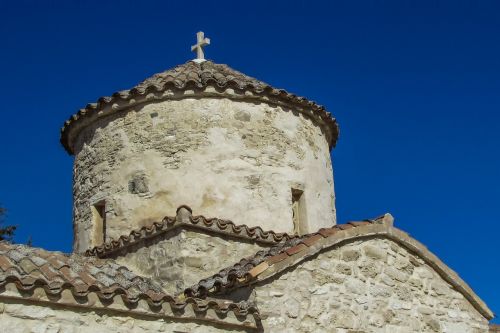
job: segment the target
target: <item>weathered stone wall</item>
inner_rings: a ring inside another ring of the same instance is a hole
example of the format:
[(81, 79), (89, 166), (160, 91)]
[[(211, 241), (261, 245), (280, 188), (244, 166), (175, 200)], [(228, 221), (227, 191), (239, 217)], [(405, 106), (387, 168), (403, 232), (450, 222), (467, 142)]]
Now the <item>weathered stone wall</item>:
[(124, 265), (138, 274), (143, 276), (150, 277), (161, 283), (165, 291), (174, 294), (182, 292), (185, 288), (190, 287), (203, 278), (206, 278), (218, 272), (222, 269), (238, 261), (242, 258), (249, 256), (263, 248), (258, 245), (240, 240), (225, 239), (213, 234), (181, 230), (172, 235), (168, 235), (162, 240), (147, 246), (141, 246), (123, 256), (116, 256), (116, 261)]
[(106, 203), (106, 237), (116, 237), (134, 228), (175, 213), (175, 209), (182, 204), (190, 205), (195, 213), (232, 220), (238, 224), (259, 225), (266, 230), (289, 232), (293, 230), (291, 188), (304, 190), (301, 206), (306, 232), (335, 224), (333, 177), (328, 144), (320, 128), (302, 114), (280, 107), (221, 98), (193, 98), (169, 100), (147, 104), (128, 111), (122, 111), (87, 126), (79, 135), (75, 145), (74, 182), (74, 196), (75, 250), (81, 252), (94, 245), (92, 239), (92, 205), (104, 199)]
[[(235, 300), (241, 295), (250, 296), (257, 304), (262, 318), (263, 332), (396, 333), (488, 333), (488, 322), (460, 293), (452, 288), (426, 263), (395, 243), (385, 239), (374, 239), (366, 241), (357, 241), (321, 253), (316, 257), (299, 264), (294, 270), (286, 271), (269, 281), (260, 282), (250, 290), (240, 290), (232, 295)], [(90, 332), (208, 332), (243, 332), (244, 328), (231, 325), (213, 325), (203, 321), (167, 319), (158, 319), (144, 314), (124, 313), (106, 309), (96, 310), (45, 304), (41, 306), (29, 301), (0, 298), (0, 328), (9, 333), (40, 332), (46, 333), (53, 332), (85, 333)]]
[(387, 333), (439, 332), (456, 333), (488, 333), (488, 322), (460, 293), (453, 289), (428, 265), (392, 241), (379, 239), (373, 239), (368, 241), (360, 241), (321, 253), (318, 257), (299, 264), (298, 268), (280, 275), (272, 281), (255, 287), (254, 296), (260, 310), (266, 332), (284, 332)]
[[(60, 306), (38, 305), (34, 303), (7, 301), (0, 300), (0, 332), (19, 333), (136, 333), (174, 332), (179, 333), (209, 333), (228, 332), (228, 329), (215, 326), (208, 323), (196, 322), (175, 321), (175, 319), (165, 319), (104, 310), (94, 311), (90, 309), (66, 308)], [(243, 328), (232, 328), (234, 332), (246, 332)]]

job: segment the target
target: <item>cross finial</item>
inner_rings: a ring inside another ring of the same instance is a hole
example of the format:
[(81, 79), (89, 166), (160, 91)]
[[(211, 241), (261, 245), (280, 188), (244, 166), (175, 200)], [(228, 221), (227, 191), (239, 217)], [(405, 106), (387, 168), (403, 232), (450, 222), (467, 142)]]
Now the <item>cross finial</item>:
[(197, 43), (191, 47), (191, 51), (195, 51), (196, 49), (197, 55), (196, 59), (193, 60), (197, 62), (201, 62), (205, 61), (203, 49), (203, 47), (210, 44), (210, 39), (204, 37), (204, 32), (201, 31), (197, 33)]

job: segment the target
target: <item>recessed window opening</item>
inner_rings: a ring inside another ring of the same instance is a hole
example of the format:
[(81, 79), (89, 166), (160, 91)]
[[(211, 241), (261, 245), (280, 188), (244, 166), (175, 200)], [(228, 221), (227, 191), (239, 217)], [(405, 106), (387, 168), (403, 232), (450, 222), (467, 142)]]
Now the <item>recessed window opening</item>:
[(291, 188), (292, 200), (292, 212), (293, 230), (293, 234), (298, 235), (302, 235), (307, 233), (306, 222), (305, 206), (303, 192), (302, 190)]
[(106, 205), (104, 199), (92, 205), (93, 225), (93, 245), (95, 246), (100, 245), (106, 241)]

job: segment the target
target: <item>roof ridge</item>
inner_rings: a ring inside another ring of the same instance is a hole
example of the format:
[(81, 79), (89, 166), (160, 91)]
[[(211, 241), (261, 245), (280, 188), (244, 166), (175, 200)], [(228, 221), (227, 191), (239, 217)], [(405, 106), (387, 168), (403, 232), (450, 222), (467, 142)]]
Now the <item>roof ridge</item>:
[(265, 268), (269, 266), (269, 262), (276, 263), (313, 245), (318, 239), (329, 237), (340, 231), (367, 225), (377, 223), (387, 223), (392, 225), (393, 220), (389, 213), (376, 218), (359, 221), (354, 221), (335, 225), (329, 228), (321, 228), (316, 232), (289, 239), (270, 248), (258, 251), (253, 256), (242, 259), (234, 265), (224, 268), (217, 273), (207, 278), (201, 280), (193, 286), (184, 290), (185, 296), (200, 297), (205, 297), (210, 294), (218, 294), (222, 292), (248, 284), (257, 275)]
[(152, 238), (179, 227), (186, 227), (207, 230), (232, 236), (267, 244), (276, 244), (284, 240), (295, 238), (296, 236), (285, 233), (278, 233), (271, 230), (265, 231), (259, 226), (250, 227), (245, 224), (238, 225), (230, 220), (215, 218), (208, 218), (202, 215), (192, 216), (192, 209), (186, 205), (182, 205), (177, 208), (175, 217), (167, 216), (163, 218), (161, 222), (153, 222), (150, 224), (131, 231), (127, 234), (121, 235), (117, 239), (113, 239), (85, 251), (85, 256), (93, 256), (102, 257), (137, 243), (146, 239)]

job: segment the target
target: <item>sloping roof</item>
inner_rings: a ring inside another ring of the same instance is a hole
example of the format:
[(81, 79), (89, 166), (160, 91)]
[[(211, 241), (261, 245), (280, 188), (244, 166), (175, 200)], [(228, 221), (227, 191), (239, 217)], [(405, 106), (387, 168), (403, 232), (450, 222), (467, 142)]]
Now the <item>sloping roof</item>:
[(158, 313), (158, 309), (164, 309), (167, 303), (169, 316), (187, 317), (183, 313), (185, 309), (191, 307), (191, 312), (198, 313), (194, 317), (199, 317), (199, 313), (211, 308), (223, 318), (227, 312), (232, 312), (237, 316), (245, 316), (250, 315), (258, 319), (258, 311), (256, 307), (246, 302), (235, 303), (218, 301), (210, 299), (185, 298), (181, 300), (165, 293), (160, 285), (148, 278), (137, 275), (124, 266), (118, 264), (110, 259), (102, 259), (74, 254), (70, 255), (21, 245), (15, 245), (5, 242), (0, 242), (0, 295), (5, 297), (12, 288), (5, 288), (9, 285), (15, 287), (22, 298), (35, 296), (36, 301), (43, 298), (36, 290), (43, 290), (44, 296), (48, 301), (59, 302), (62, 296), (69, 290), (73, 298), (80, 300), (77, 305), (87, 304), (90, 308), (95, 302), (82, 300), (94, 293), (103, 304), (115, 302), (118, 296), (122, 302), (128, 309), (135, 309), (141, 301), (146, 301), (153, 310), (150, 312)]
[(251, 89), (257, 91), (262, 91), (268, 87), (268, 84), (235, 70), (224, 64), (217, 64), (211, 61), (198, 62), (188, 61), (186, 63), (160, 73), (155, 74), (151, 77), (144, 80), (133, 88), (143, 92), (153, 85), (160, 89), (171, 83), (178, 88), (184, 88), (189, 85), (194, 85), (197, 87), (203, 87), (214, 82), (217, 86), (224, 87), (231, 85), (235, 85), (240, 89)]
[(260, 227), (249, 227), (245, 224), (241, 225), (236, 225), (233, 221), (214, 218), (207, 218), (203, 216), (192, 216), (192, 211), (190, 207), (184, 205), (177, 208), (177, 215), (174, 217), (166, 217), (160, 222), (155, 222), (148, 225), (132, 231), (127, 235), (122, 235), (117, 240), (113, 239), (103, 244), (90, 249), (84, 253), (88, 256), (92, 256), (105, 257), (118, 251), (147, 239), (152, 239), (177, 228), (197, 229), (252, 241), (267, 245), (272, 245), (296, 237), (285, 233), (277, 233), (273, 231), (265, 231)]
[(325, 249), (351, 241), (375, 237), (383, 237), (388, 238), (406, 248), (421, 258), (430, 266), (446, 281), (466, 298), (479, 313), (489, 320), (493, 318), (494, 314), (487, 306), (461, 278), (423, 245), (402, 231), (393, 227), (393, 219), (390, 213), (374, 219), (337, 225), (333, 227), (321, 229), (317, 232), (281, 243), (269, 249), (260, 251), (250, 258), (244, 259), (212, 276), (202, 280), (192, 287), (185, 290), (184, 294), (188, 297), (203, 297), (226, 293), (232, 289), (264, 281), (287, 269), (292, 269), (299, 263), (315, 255)]
[[(328, 113), (324, 107), (306, 99), (287, 92), (282, 89), (277, 89), (263, 82), (239, 72), (224, 64), (217, 64), (211, 61), (205, 61), (200, 63), (189, 61), (188, 62), (152, 76), (130, 89), (116, 92), (108, 97), (100, 97), (96, 103), (88, 104), (65, 122), (61, 130), (61, 142), (68, 153), (73, 154), (72, 141), (76, 135), (72, 131), (87, 120), (93, 117), (105, 116), (114, 112), (151, 99), (156, 100), (174, 98), (172, 92), (185, 92), (189, 90), (197, 90), (207, 96), (218, 96), (222, 93), (226, 97), (232, 97), (224, 93), (230, 89), (237, 95), (249, 99), (256, 99), (264, 102), (288, 105), (301, 109), (324, 129), (330, 147), (334, 147), (338, 137), (338, 126), (335, 119)], [(208, 86), (215, 87), (217, 91), (204, 91)]]
[(75, 254), (69, 255), (59, 252), (54, 252), (22, 245), (15, 245), (0, 241), (0, 284), (4, 284), (8, 281), (15, 281), (19, 288), (26, 290), (39, 286), (43, 286), (53, 294), (61, 293), (63, 289), (72, 288), (75, 293), (80, 295), (86, 293), (91, 289), (99, 291), (104, 298), (120, 290), (131, 301), (141, 294), (162, 292), (161, 286), (149, 279), (137, 275), (125, 267), (108, 260), (99, 259), (94, 257), (86, 257)]
[(368, 220), (357, 222), (350, 222), (346, 224), (338, 224), (330, 228), (324, 228), (315, 233), (309, 234), (299, 237), (291, 238), (280, 243), (270, 248), (259, 251), (254, 255), (250, 257), (241, 259), (239, 262), (220, 271), (212, 276), (201, 280), (195, 285), (185, 290), (184, 294), (189, 297), (205, 297), (208, 295), (220, 294), (237, 287), (249, 284), (254, 277), (255, 268), (261, 265), (279, 261), (295, 253), (305, 247), (309, 246), (314, 240), (334, 234), (339, 231), (368, 224), (377, 222), (378, 218), (374, 220)]

